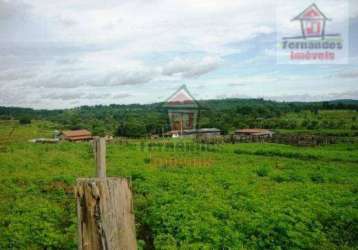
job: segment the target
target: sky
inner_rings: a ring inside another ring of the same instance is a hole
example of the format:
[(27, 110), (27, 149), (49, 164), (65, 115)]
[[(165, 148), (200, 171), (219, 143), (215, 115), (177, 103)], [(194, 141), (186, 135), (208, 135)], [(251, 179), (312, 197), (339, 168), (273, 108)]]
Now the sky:
[(239, 98), (262, 98), (281, 101), (315, 101), (339, 99), (358, 99), (358, 0), (319, 0), (315, 1), (323, 13), (333, 19), (327, 25), (327, 30), (344, 34), (348, 53), (346, 63), (342, 64), (281, 64), (276, 60), (280, 25), (288, 22), (287, 33), (300, 32), (300, 25), (289, 21), (313, 2), (304, 0), (249, 0), (76, 0), (66, 1), (44, 0), (0, 0), (0, 106), (15, 106), (48, 109), (70, 108), (84, 105), (109, 104), (151, 103), (164, 101), (184, 83), (196, 99)]

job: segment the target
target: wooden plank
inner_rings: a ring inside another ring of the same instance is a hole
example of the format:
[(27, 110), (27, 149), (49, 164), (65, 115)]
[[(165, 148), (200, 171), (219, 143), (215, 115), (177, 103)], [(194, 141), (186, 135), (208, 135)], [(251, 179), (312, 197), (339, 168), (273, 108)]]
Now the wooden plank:
[(135, 231), (135, 226), (132, 202), (132, 195), (127, 180), (123, 178), (110, 177), (112, 178), (94, 178), (78, 179), (75, 192), (76, 193), (78, 208), (78, 224), (79, 240), (78, 249), (83, 250), (137, 250)]

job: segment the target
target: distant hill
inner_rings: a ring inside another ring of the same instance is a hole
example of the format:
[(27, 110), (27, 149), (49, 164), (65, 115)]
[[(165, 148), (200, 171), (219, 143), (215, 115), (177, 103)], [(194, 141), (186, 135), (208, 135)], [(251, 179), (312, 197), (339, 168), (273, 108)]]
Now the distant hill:
[(339, 103), (343, 104), (354, 105), (358, 105), (358, 100), (348, 99), (342, 99), (340, 100), (336, 100), (328, 101), (328, 103), (337, 104)]
[[(296, 105), (309, 107), (312, 106), (324, 107), (326, 105), (334, 105), (329, 108), (336, 108), (337, 104), (346, 105), (342, 108), (347, 109), (354, 109), (358, 107), (358, 100), (348, 99), (335, 100), (312, 102), (294, 102), (276, 101), (261, 99), (263, 98), (255, 99), (228, 98), (226, 99), (216, 99), (200, 100), (198, 101), (201, 105), (204, 108), (208, 107), (212, 108), (219, 109), (231, 108), (232, 106), (253, 105), (264, 105), (275, 106), (279, 107)], [(106, 108), (110, 109), (114, 108), (119, 109), (137, 110), (149, 108), (150, 109), (159, 109), (163, 107), (163, 103), (154, 103), (150, 104), (117, 104), (103, 105), (83, 106), (75, 108), (63, 109), (52, 110), (42, 109), (37, 109), (18, 107), (12, 107), (0, 106), (0, 115), (23, 115), (48, 114), (59, 113), (63, 112), (67, 110), (77, 110), (100, 109)]]

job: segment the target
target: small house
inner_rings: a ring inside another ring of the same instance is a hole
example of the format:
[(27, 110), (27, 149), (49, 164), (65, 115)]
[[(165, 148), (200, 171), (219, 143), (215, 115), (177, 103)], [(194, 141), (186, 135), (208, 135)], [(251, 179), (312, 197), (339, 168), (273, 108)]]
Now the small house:
[(169, 136), (174, 138), (179, 137), (193, 137), (197, 136), (204, 137), (212, 137), (221, 135), (221, 130), (220, 130), (216, 128), (203, 128), (199, 129), (195, 129), (187, 130), (180, 131), (182, 130), (173, 130), (166, 133), (165, 132), (165, 136)]
[(62, 131), (61, 135), (61, 139), (67, 140), (70, 141), (87, 141), (92, 139), (92, 135), (91, 132), (85, 129), (81, 129), (83, 130), (74, 130)]
[(197, 129), (196, 131), (196, 135), (200, 136), (201, 137), (211, 137), (220, 136), (222, 132), (220, 129), (214, 128), (200, 128), (202, 129)]

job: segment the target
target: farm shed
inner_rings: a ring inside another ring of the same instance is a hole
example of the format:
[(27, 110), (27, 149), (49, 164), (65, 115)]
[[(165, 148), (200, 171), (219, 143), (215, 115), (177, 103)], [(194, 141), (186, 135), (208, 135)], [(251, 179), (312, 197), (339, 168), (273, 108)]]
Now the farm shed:
[(235, 131), (235, 137), (239, 138), (252, 137), (263, 138), (267, 138), (272, 137), (273, 133), (272, 131), (265, 129), (260, 129), (254, 128), (252, 129), (239, 129)]
[(196, 136), (209, 137), (218, 136), (221, 134), (221, 130), (220, 130), (216, 128), (202, 128), (200, 129), (183, 130), (183, 131), (178, 130), (174, 130), (170, 131), (165, 134), (166, 136), (177, 137), (181, 136), (186, 137), (192, 137)]
[(83, 141), (90, 140), (92, 139), (92, 135), (90, 131), (83, 129), (81, 130), (76, 130), (62, 131), (61, 135), (61, 139), (67, 140), (70, 141)]
[(203, 136), (208, 137), (217, 136), (221, 135), (221, 130), (216, 128), (200, 128), (202, 129), (197, 129), (195, 132), (195, 134), (199, 136)]

